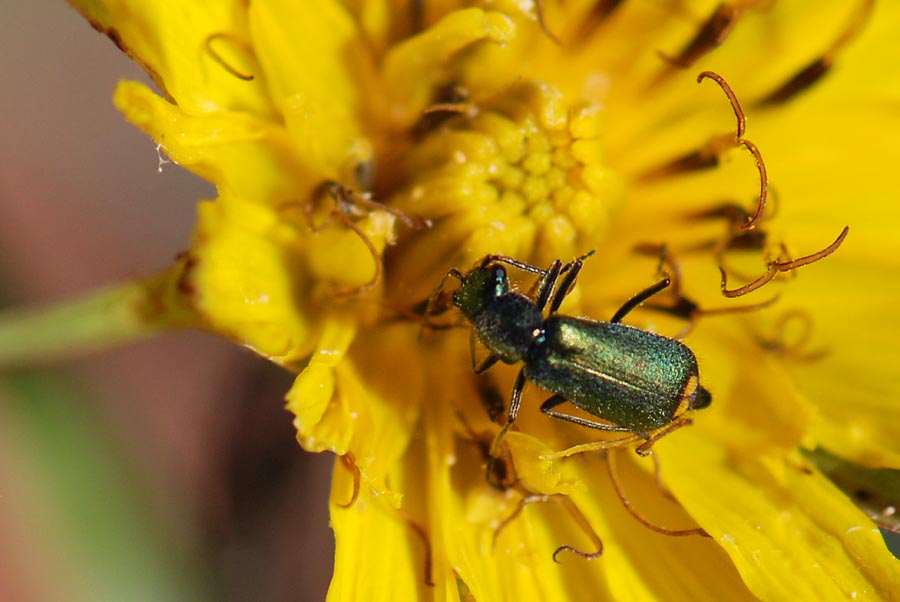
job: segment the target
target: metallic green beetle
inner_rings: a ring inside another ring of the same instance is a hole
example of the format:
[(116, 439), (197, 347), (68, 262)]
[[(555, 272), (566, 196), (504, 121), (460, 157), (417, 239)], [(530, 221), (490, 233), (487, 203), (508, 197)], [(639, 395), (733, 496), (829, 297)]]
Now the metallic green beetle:
[[(452, 294), (452, 302), (472, 325), (475, 335), (491, 353), (479, 364), (472, 349), (473, 370), (480, 375), (499, 361), (509, 364), (523, 362), (512, 392), (507, 422), (495, 441), (495, 448), (517, 417), (526, 380), (554, 393), (539, 408), (547, 415), (599, 430), (631, 433), (647, 440), (637, 451), (646, 454), (651, 444), (661, 436), (691, 422), (683, 415), (689, 410), (705, 408), (711, 403), (711, 394), (700, 385), (697, 361), (692, 351), (681, 342), (620, 323), (630, 311), (671, 284), (669, 277), (640, 292), (625, 303), (608, 322), (559, 315), (557, 311), (572, 288), (586, 258), (590, 253), (566, 265), (557, 259), (545, 270), (501, 255), (487, 255), (465, 274), (455, 269), (448, 272), (429, 301), (426, 316), (430, 315), (448, 277), (457, 278), (462, 285)], [(504, 264), (539, 275), (533, 297), (512, 290)], [(563, 413), (554, 409), (567, 401), (603, 422)], [(542, 316), (549, 302), (548, 318)]]

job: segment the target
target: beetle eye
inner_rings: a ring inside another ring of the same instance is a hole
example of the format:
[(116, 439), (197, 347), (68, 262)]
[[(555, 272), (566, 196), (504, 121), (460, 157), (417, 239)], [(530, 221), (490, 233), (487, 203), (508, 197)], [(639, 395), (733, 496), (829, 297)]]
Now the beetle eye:
[(493, 269), (493, 295), (502, 295), (507, 293), (509, 289), (509, 285), (506, 271), (503, 266), (495, 265)]

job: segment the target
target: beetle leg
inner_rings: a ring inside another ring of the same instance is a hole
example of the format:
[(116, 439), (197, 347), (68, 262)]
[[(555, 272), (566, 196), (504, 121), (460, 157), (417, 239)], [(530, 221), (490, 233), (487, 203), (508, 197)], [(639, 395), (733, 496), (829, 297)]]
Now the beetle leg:
[(571, 290), (583, 265), (583, 261), (594, 255), (596, 251), (592, 250), (573, 261), (561, 266), (558, 259), (547, 269), (547, 275), (542, 279), (536, 300), (536, 304), (539, 310), (543, 311), (552, 294), (558, 278), (565, 274), (565, 277), (553, 296), (549, 313), (556, 313), (564, 299)]
[(476, 362), (475, 343), (475, 335), (473, 329), (470, 333), (469, 343), (470, 347), (470, 353), (473, 371), (476, 375), (480, 375), (489, 369), (501, 358), (495, 354), (490, 354), (480, 362)]
[[(659, 303), (649, 303), (644, 308), (671, 315), (687, 323), (672, 339), (682, 341), (693, 329), (700, 317), (753, 312), (768, 307), (778, 300), (777, 294), (767, 301), (755, 304), (708, 309), (700, 307), (697, 303), (683, 294), (681, 283), (682, 279), (680, 265), (669, 251), (665, 244), (642, 243), (633, 248), (635, 252), (643, 255), (658, 256), (659, 260), (657, 271), (661, 276), (668, 276), (671, 280), (669, 291), (672, 300)], [(744, 221), (740, 215), (736, 219)], [(730, 209), (726, 205), (725, 210)]]
[(541, 455), (539, 459), (546, 460), (552, 460), (569, 457), (577, 454), (581, 454), (627, 446), (641, 441), (641, 436), (635, 433), (630, 434), (616, 439), (596, 441), (577, 445), (559, 451)]
[(517, 417), (526, 380), (524, 368), (519, 372), (514, 385), (509, 407), (508, 412), (507, 422), (498, 433), (493, 442), (490, 449), (490, 455), (496, 458), (501, 443), (507, 432), (511, 427)]
[(569, 400), (560, 395), (554, 395), (542, 403), (540, 410), (547, 415), (556, 418), (569, 421), (586, 427), (604, 431), (621, 432), (634, 432), (633, 430), (622, 426), (597, 422), (552, 410), (557, 406)]
[[(578, 259), (566, 266), (568, 271), (558, 288), (550, 306), (549, 313), (552, 314), (557, 311), (566, 297), (573, 287), (576, 279), (583, 266), (582, 260)], [(543, 309), (543, 307), (539, 305), (539, 308)]]
[(561, 273), (562, 263), (560, 260), (555, 260), (548, 269), (546, 274), (538, 282), (537, 292), (535, 296), (535, 300), (538, 310), (543, 311), (552, 294), (557, 281)]
[(631, 311), (639, 305), (650, 298), (669, 287), (672, 281), (668, 276), (662, 280), (638, 293), (626, 302), (614, 315), (609, 322), (614, 323), (618, 323)]

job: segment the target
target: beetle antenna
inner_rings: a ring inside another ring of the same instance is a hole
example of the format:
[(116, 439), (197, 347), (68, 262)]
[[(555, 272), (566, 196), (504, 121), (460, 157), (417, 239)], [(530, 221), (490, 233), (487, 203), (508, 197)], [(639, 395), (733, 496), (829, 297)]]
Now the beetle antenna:
[(447, 279), (452, 277), (458, 279), (461, 284), (465, 281), (465, 276), (458, 270), (454, 268), (447, 272), (433, 292), (429, 299), (422, 316), (422, 326), (420, 330), (419, 337), (421, 339), (425, 329), (431, 326), (429, 319), (430, 316), (437, 312), (434, 311), (436, 301), (440, 297)]

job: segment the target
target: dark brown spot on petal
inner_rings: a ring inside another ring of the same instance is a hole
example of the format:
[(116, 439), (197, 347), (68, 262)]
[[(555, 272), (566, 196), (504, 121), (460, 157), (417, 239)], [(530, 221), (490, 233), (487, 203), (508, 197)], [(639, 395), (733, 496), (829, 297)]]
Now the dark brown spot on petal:
[(660, 52), (660, 56), (673, 65), (682, 69), (691, 67), (696, 61), (722, 44), (731, 32), (741, 11), (735, 6), (723, 3), (718, 5), (710, 16), (703, 24), (692, 39), (687, 43), (677, 55), (671, 57)]
[(79, 11), (86, 19), (95, 30), (107, 36), (117, 47), (146, 72), (166, 99), (173, 104), (178, 105), (177, 101), (168, 92), (162, 77), (145, 61), (138, 55), (131, 50), (125, 43), (117, 29), (110, 27), (106, 27), (101, 23), (93, 18), (86, 12)]
[(810, 88), (823, 77), (825, 76), (832, 66), (830, 57), (824, 56), (817, 59), (802, 69), (759, 102), (759, 106), (772, 106), (786, 102), (803, 91)]
[(598, 0), (592, 6), (586, 15), (584, 16), (580, 27), (574, 36), (572, 42), (579, 44), (585, 41), (590, 37), (594, 35), (595, 31), (608, 19), (610, 18), (618, 7), (623, 4), (623, 0)]

